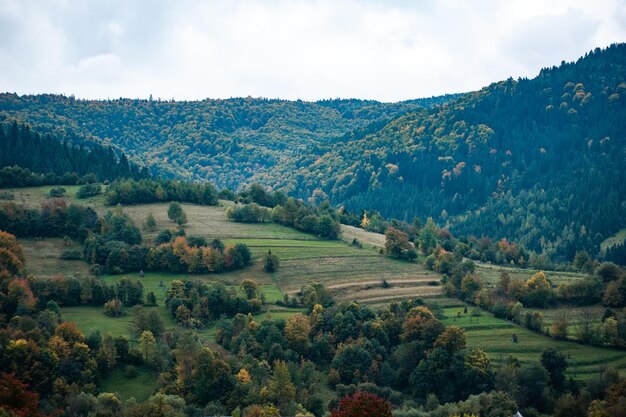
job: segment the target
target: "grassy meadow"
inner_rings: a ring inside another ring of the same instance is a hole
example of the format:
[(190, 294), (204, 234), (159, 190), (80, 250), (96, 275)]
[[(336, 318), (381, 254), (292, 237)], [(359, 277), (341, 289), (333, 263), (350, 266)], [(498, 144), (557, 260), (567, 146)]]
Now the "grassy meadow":
[[(517, 357), (522, 363), (539, 360), (543, 350), (549, 347), (553, 347), (567, 356), (569, 364), (568, 375), (578, 379), (585, 379), (598, 375), (603, 366), (623, 371), (626, 367), (626, 351), (596, 347), (565, 341), (558, 341), (547, 336), (537, 334), (508, 321), (496, 318), (488, 313), (478, 309), (479, 316), (471, 315), (474, 309), (470, 306), (467, 313), (463, 313), (464, 307), (444, 308), (445, 317), (442, 322), (447, 325), (456, 325), (466, 330), (467, 348), (478, 348), (484, 350), (493, 362), (501, 363), (510, 355)], [(514, 344), (512, 334), (518, 335), (518, 342)]]

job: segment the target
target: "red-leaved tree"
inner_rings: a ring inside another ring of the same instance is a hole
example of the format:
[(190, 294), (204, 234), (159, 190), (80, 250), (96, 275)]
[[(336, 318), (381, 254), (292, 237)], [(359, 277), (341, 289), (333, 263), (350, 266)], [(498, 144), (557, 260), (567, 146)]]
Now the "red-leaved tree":
[(28, 390), (28, 386), (10, 374), (1, 373), (0, 376), (0, 408), (9, 411), (10, 415), (21, 417), (45, 417), (45, 414), (40, 411), (39, 406), (38, 395)]
[(338, 406), (331, 412), (331, 417), (392, 417), (391, 406), (389, 402), (374, 394), (359, 391), (351, 395), (345, 396), (340, 401)]

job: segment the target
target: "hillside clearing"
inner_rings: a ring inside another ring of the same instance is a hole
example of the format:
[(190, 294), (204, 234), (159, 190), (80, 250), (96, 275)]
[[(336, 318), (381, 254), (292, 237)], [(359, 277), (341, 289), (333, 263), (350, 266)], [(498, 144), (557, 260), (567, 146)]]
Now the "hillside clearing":
[[(484, 350), (492, 360), (498, 363), (503, 363), (510, 354), (524, 363), (539, 361), (541, 354), (546, 348), (553, 347), (567, 356), (569, 362), (568, 375), (578, 379), (586, 379), (598, 375), (604, 365), (622, 371), (626, 368), (626, 352), (614, 349), (596, 347), (565, 341), (558, 341), (547, 336), (537, 334), (508, 321), (496, 318), (482, 310), (480, 316), (474, 317), (469, 312), (464, 314), (463, 307), (444, 308), (446, 318), (442, 320), (445, 325), (456, 325), (465, 329), (468, 349), (477, 348)], [(519, 338), (517, 344), (512, 341), (513, 333)], [(461, 317), (456, 316), (460, 311)]]

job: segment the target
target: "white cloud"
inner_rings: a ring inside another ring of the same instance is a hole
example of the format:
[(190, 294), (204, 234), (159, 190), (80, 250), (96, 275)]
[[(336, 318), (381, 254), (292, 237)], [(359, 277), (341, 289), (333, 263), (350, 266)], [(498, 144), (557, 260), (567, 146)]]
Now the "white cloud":
[(78, 0), (37, 1), (0, 0), (0, 90), (22, 93), (56, 92), (89, 98), (146, 97), (150, 94), (160, 98), (194, 99), (251, 95), (310, 100), (333, 97), (358, 97), (391, 101), (477, 89), (491, 82), (509, 77), (534, 76), (543, 67), (574, 59), (595, 47), (626, 40), (626, 8), (620, 0), (573, 1), (537, 0), (420, 1), (244, 0), (231, 2), (191, 0), (171, 1), (126, 1), (86, 2)]

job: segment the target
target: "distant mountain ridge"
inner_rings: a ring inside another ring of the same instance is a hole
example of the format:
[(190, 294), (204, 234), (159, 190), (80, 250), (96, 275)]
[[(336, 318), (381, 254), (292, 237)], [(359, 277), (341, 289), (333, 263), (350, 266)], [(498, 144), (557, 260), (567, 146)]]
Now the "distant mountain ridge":
[(355, 100), (334, 100), (311, 102), (243, 98), (192, 102), (164, 102), (141, 100), (86, 101), (51, 95), (30, 96), (0, 95), (0, 123), (15, 120), (32, 125), (36, 131), (83, 136), (117, 146), (137, 162), (143, 162), (162, 175), (211, 180), (221, 187), (235, 188), (255, 181), (302, 197), (327, 195), (333, 203), (355, 210), (378, 210), (385, 216), (406, 219), (431, 216), (457, 234), (511, 239), (531, 249), (559, 259), (571, 260), (578, 249), (598, 253), (600, 242), (626, 225), (626, 44), (616, 44), (602, 50), (596, 49), (575, 62), (544, 69), (534, 79), (504, 80), (472, 93), (395, 103)]
[(392, 119), (409, 111), (446, 102), (457, 96), (452, 95), (397, 103), (384, 103), (362, 100), (327, 100), (315, 102), (276, 100), (257, 98), (208, 99), (200, 101), (166, 101), (122, 99), (112, 100), (83, 100), (57, 95), (20, 96), (6, 93), (0, 95), (0, 123), (15, 121), (30, 124), (37, 132), (53, 134), (60, 137), (83, 137), (118, 147), (136, 162), (145, 164), (161, 175), (208, 180), (221, 187), (237, 188), (252, 179), (256, 174), (270, 171), (287, 157), (319, 144), (331, 143), (351, 131)]

